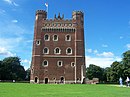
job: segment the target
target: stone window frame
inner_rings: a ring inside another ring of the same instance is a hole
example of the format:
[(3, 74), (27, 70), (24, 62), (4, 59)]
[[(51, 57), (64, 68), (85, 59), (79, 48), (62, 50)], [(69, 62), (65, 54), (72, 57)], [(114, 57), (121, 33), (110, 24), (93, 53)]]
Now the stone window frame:
[[(58, 67), (62, 67), (63, 65), (63, 61), (59, 60), (61, 61), (57, 61), (57, 65)], [(59, 64), (60, 63), (62, 64)]]
[[(71, 47), (68, 47), (66, 50), (66, 54), (68, 55), (72, 55), (72, 51), (73, 52)], [(71, 53), (68, 53), (69, 48), (71, 51)]]
[(75, 67), (75, 62), (71, 62), (71, 67)]
[[(58, 41), (59, 37), (56, 33), (54, 36), (53, 34), (53, 41)], [(55, 36), (57, 36), (57, 39), (55, 39)]]
[[(47, 34), (44, 35), (44, 40), (46, 41), (50, 41), (50, 36)], [(48, 39), (46, 39), (46, 35), (48, 35)]]
[[(49, 54), (49, 48), (48, 47), (44, 47), (43, 52), (43, 54)], [(47, 49), (47, 52), (45, 52), (45, 49)]]
[(41, 40), (39, 39), (40, 40), (36, 40), (36, 44), (38, 47), (41, 43)]
[[(42, 62), (42, 66), (47, 67), (48, 67), (48, 62), (49, 61), (45, 60)], [(47, 64), (44, 63), (45, 61), (46, 63)]]
[[(65, 41), (71, 41), (71, 37), (72, 38), (70, 34), (67, 34), (65, 37)], [(69, 40), (68, 38), (69, 35)]]
[[(58, 47), (57, 46), (54, 50), (54, 54), (62, 54), (61, 53), (61, 49)], [(57, 53), (57, 51), (55, 50), (59, 49), (59, 52)]]

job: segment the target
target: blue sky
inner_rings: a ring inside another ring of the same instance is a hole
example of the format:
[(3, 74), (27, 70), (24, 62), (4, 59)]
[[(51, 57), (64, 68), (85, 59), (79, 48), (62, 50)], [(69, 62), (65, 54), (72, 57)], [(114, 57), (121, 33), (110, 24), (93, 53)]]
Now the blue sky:
[(22, 64), (26, 69), (30, 67), (31, 57), (34, 29), (35, 11), (41, 9), (46, 10), (45, 2), (49, 4), (48, 18), (54, 18), (54, 14), (58, 14), (59, 13), (64, 14), (65, 18), (70, 19), (71, 19), (72, 15), (72, 11), (76, 10), (80, 10), (84, 12), (85, 26), (84, 25), (85, 31), (85, 43), (86, 65), (88, 68), (89, 64), (94, 64), (103, 67), (107, 67), (111, 65), (113, 61), (121, 61), (122, 53), (130, 49), (130, 0), (0, 0), (0, 58), (1, 60), (6, 57), (11, 56), (18, 56), (21, 58)]

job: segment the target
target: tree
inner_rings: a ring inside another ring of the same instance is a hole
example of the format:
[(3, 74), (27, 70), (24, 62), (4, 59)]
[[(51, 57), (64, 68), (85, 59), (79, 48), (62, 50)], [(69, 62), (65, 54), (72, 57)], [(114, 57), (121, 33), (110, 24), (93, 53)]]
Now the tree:
[(1, 75), (1, 80), (24, 80), (26, 75), (26, 72), (24, 68), (20, 63), (20, 58), (18, 57), (8, 57), (4, 59), (3, 58), (1, 69), (2, 69), (1, 72), (2, 72)]
[(0, 61), (0, 80), (2, 76), (2, 61)]
[(120, 77), (122, 77), (122, 65), (120, 64), (121, 63), (116, 61), (112, 63), (111, 67), (107, 69), (107, 80), (111, 82), (118, 82)]
[(123, 77), (125, 80), (127, 76), (130, 77), (130, 50), (127, 51), (122, 54), (123, 55), (122, 62), (121, 62), (123, 66)]
[(29, 81), (30, 79), (30, 73), (31, 71), (29, 67), (26, 71), (26, 80)]
[(86, 70), (86, 77), (90, 79), (96, 78), (100, 78), (99, 79), (101, 82), (103, 78), (103, 69), (100, 67), (93, 64), (90, 64), (88, 68)]

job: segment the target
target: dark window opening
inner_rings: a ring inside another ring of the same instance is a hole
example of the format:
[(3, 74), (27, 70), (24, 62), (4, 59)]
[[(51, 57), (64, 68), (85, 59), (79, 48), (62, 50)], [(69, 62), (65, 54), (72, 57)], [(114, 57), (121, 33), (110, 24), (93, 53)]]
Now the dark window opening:
[(49, 39), (49, 35), (45, 35), (44, 40), (48, 41)]

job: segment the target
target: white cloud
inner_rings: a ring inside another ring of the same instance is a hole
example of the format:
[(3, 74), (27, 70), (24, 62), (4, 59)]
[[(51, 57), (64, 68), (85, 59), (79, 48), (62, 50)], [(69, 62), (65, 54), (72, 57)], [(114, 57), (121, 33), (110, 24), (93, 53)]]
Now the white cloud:
[(128, 44), (126, 45), (127, 49), (130, 49), (130, 44)]
[(4, 47), (0, 47), (0, 56), (10, 57), (11, 56), (16, 56), (16, 54), (9, 51), (5, 48)]
[(99, 52), (96, 50), (93, 51), (95, 55), (96, 54)]
[(104, 52), (100, 54), (97, 54), (97, 56), (108, 57), (113, 57), (115, 55), (111, 52)]
[(106, 47), (105, 48), (109, 46), (105, 44), (102, 44), (102, 47)]
[(88, 54), (89, 53), (92, 53), (92, 49), (87, 49)]
[(12, 0), (2, 0), (10, 4), (12, 4)]
[(121, 61), (121, 58), (119, 57), (105, 58), (107, 57), (98, 57), (100, 58), (96, 57), (92, 57), (86, 56), (86, 67), (89, 67), (90, 64), (93, 64), (99, 66), (103, 68), (110, 67), (111, 64), (115, 61)]
[(0, 46), (5, 48), (9, 50), (16, 50), (17, 48), (23, 40), (23, 38), (22, 37), (19, 37), (15, 38), (0, 38)]
[(25, 70), (26, 70), (30, 67), (31, 63), (31, 61), (26, 59), (22, 60), (21, 60), (23, 67), (24, 65)]
[(17, 20), (13, 20), (10, 22), (16, 23), (19, 21)]
[(12, 0), (2, 0), (4, 1), (11, 5), (18, 6), (20, 6)]
[(14, 7), (15, 6), (19, 6), (17, 3), (13, 2)]

